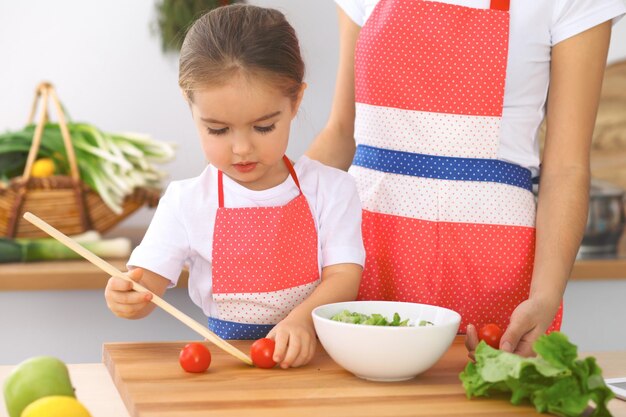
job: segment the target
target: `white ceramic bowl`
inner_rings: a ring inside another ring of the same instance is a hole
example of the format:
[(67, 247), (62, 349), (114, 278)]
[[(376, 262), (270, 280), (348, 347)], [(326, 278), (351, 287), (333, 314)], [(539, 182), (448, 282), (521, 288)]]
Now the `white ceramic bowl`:
[[(331, 358), (341, 366), (358, 377), (370, 380), (383, 381), (398, 381), (410, 379), (427, 370), (437, 362), (450, 346), (458, 330), (461, 316), (456, 312), (445, 308), (430, 305), (402, 302), (380, 301), (354, 301), (322, 305), (313, 310), (312, 315), (315, 328), (321, 343)], [(409, 318), (411, 326), (403, 327), (377, 326), (345, 323), (331, 320), (329, 318), (344, 310), (371, 315), (375, 313), (382, 314), (390, 321), (396, 311), (403, 320)], [(418, 326), (420, 319), (432, 322), (434, 326)]]

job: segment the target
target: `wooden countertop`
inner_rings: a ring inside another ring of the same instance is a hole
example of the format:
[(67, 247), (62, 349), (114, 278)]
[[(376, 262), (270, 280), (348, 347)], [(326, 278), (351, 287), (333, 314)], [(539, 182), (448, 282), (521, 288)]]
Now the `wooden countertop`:
[[(175, 343), (107, 344), (104, 349), (104, 355), (118, 388), (114, 384), (104, 364), (68, 364), (70, 376), (78, 398), (88, 409), (93, 417), (111, 417), (224, 416), (323, 416), (418, 416), (491, 415), (540, 416), (529, 407), (514, 407), (503, 399), (466, 399), (456, 375), (465, 366), (465, 350), (458, 339), (448, 353), (429, 371), (413, 380), (399, 383), (375, 383), (361, 380), (340, 369), (320, 350), (313, 362), (303, 368), (286, 370), (264, 370), (246, 367), (217, 349), (212, 349), (213, 362), (208, 373), (198, 375), (186, 374), (178, 367), (177, 358), (179, 350), (186, 342)], [(598, 360), (607, 378), (626, 375), (626, 352), (591, 352)], [(615, 399), (608, 406), (615, 417), (626, 417), (626, 402)], [(0, 386), (12, 370), (14, 366), (0, 366)], [(0, 417), (8, 417), (3, 398), (0, 389)], [(192, 409), (181, 413), (176, 410), (182, 404)], [(234, 342), (243, 350), (250, 342)]]
[[(70, 261), (19, 263), (0, 264), (0, 291), (37, 290), (73, 290), (104, 289), (109, 276), (88, 262), (81, 260)], [(614, 258), (598, 259), (580, 259), (575, 262), (571, 276), (571, 280), (618, 279), (626, 279), (626, 232), (620, 243), (618, 255)], [(179, 280), (178, 287), (187, 288), (188, 276), (187, 270), (183, 271)], [(124, 260), (108, 260), (122, 271), (126, 269)], [(132, 232), (133, 240), (137, 241), (136, 236), (137, 232)]]
[[(441, 360), (427, 372), (409, 381), (389, 383), (361, 380), (336, 365), (320, 347), (312, 362), (307, 367), (285, 370), (276, 368), (268, 370), (249, 367), (216, 348), (211, 349), (213, 357), (210, 370), (202, 374), (187, 374), (180, 368), (177, 357), (184, 343), (117, 343), (104, 345), (103, 360), (131, 416), (135, 417), (264, 416), (322, 416), (326, 417), (373, 416), (490, 416), (538, 416), (531, 406), (512, 406), (507, 398), (467, 399), (457, 376), (467, 362), (466, 351), (459, 337)], [(605, 372), (605, 378), (626, 374), (626, 352), (594, 353)], [(614, 400), (608, 405), (615, 417), (626, 416), (626, 402)], [(250, 341), (234, 341), (237, 348), (247, 351)]]

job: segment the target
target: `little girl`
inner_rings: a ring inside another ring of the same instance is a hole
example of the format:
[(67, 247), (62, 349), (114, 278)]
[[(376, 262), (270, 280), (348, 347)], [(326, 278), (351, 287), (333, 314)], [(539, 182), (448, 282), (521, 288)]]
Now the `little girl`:
[[(199, 18), (189, 30), (181, 50), (179, 84), (191, 111), (208, 165), (198, 177), (171, 183), (162, 198), (142, 243), (134, 250), (128, 263), (131, 277), (160, 296), (175, 284), (184, 265), (189, 265), (189, 291), (191, 298), (207, 315), (209, 328), (221, 337), (229, 339), (254, 339), (267, 336), (276, 341), (274, 360), (284, 368), (304, 365), (312, 359), (316, 343), (311, 310), (322, 304), (356, 299), (365, 256), (361, 235), (361, 207), (354, 182), (347, 173), (323, 165), (304, 156), (294, 164), (285, 156), (291, 122), (296, 115), (306, 86), (303, 80), (304, 66), (294, 30), (279, 11), (248, 5), (234, 5), (216, 9)], [(145, 317), (154, 309), (150, 294), (134, 292), (127, 281), (111, 277), (105, 291), (108, 307), (118, 316), (131, 319)]]

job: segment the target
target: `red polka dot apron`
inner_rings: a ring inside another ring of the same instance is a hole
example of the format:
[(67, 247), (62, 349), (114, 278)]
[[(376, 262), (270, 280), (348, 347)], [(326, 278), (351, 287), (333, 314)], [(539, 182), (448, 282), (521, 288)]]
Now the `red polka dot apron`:
[[(356, 154), (350, 171), (356, 180), (363, 207), (363, 234), (367, 256), (359, 298), (408, 301), (444, 306), (460, 313), (462, 317), (460, 332), (464, 333), (468, 322), (480, 326), (491, 322), (505, 328), (515, 307), (528, 297), (533, 267), (535, 244), (535, 204), (530, 170), (497, 159), (507, 63), (509, 28), (509, 0), (491, 1), (491, 9), (479, 9), (425, 0), (380, 0), (361, 31), (357, 43), (355, 62), (356, 119), (355, 124)], [(560, 328), (561, 313), (560, 309), (552, 328)]]
[[(309, 296), (320, 282), (318, 258), (317, 230), (308, 203), (302, 192), (285, 206), (232, 208), (224, 207), (223, 174), (218, 170), (218, 195), (219, 201), (214, 230), (212, 254), (212, 272), (213, 300), (216, 304), (219, 317), (209, 317), (208, 325), (213, 332), (226, 339), (257, 339), (263, 337), (296, 306)], [(297, 176), (288, 158), (284, 157), (284, 161), (296, 185), (300, 188)]]

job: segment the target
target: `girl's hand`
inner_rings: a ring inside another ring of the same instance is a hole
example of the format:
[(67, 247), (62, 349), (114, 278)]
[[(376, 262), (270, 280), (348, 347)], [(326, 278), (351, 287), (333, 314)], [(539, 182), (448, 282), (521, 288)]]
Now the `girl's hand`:
[(275, 349), (273, 359), (281, 368), (298, 367), (308, 364), (314, 356), (316, 345), (316, 334), (311, 320), (292, 318), (288, 316), (274, 327), (268, 334), (267, 337), (275, 340)]
[[(152, 294), (146, 293), (140, 293), (133, 290), (130, 282), (118, 277), (110, 277), (105, 290), (105, 297), (108, 307), (116, 316), (129, 319), (138, 318), (140, 314), (148, 305), (152, 298)], [(143, 276), (143, 271), (140, 267), (126, 273), (134, 281), (139, 282)]]

